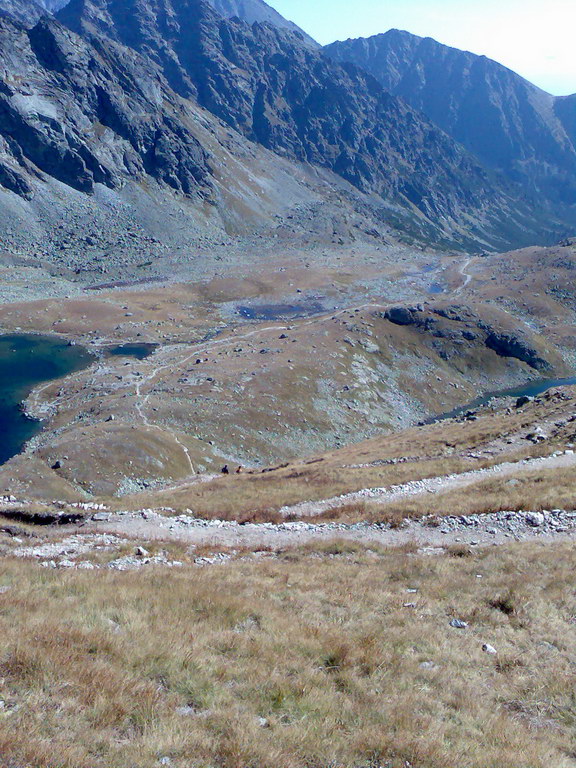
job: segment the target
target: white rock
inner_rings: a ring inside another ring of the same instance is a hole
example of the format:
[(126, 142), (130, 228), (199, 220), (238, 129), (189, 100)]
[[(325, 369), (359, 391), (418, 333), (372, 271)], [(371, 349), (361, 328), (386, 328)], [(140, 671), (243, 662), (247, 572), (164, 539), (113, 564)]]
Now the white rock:
[(545, 520), (545, 516), (539, 512), (528, 512), (525, 517), (526, 523), (534, 527), (538, 527), (544, 524)]
[(484, 652), (490, 655), (496, 655), (497, 651), (492, 645), (488, 644), (484, 644), (482, 647), (483, 652)]
[(454, 628), (460, 629), (464, 629), (468, 627), (468, 623), (459, 619), (455, 618), (450, 622), (450, 626)]
[(135, 550), (135, 555), (138, 557), (149, 557), (149, 552), (144, 548), (140, 546), (137, 546)]

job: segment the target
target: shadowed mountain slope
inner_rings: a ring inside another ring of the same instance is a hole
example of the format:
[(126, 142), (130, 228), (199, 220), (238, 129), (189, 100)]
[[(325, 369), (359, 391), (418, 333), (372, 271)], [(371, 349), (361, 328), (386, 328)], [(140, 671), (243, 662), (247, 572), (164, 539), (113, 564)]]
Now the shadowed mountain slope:
[(23, 196), (32, 195), (31, 179), (52, 177), (82, 192), (92, 192), (97, 184), (120, 188), (128, 179), (141, 180), (148, 176), (179, 193), (212, 197), (212, 167), (223, 167), (225, 151), (221, 144), (205, 152), (189, 113), (203, 108), (213, 135), (223, 130), (219, 120), (236, 131), (238, 140), (255, 142), (287, 161), (305, 163), (332, 171), (383, 206), (382, 220), (418, 238), (448, 246), (508, 248), (529, 242), (552, 242), (564, 233), (561, 223), (541, 213), (529, 198), (523, 199), (508, 183), (498, 179), (460, 145), (422, 115), (383, 88), (374, 77), (352, 64), (339, 65), (301, 41), (301, 35), (271, 25), (224, 18), (203, 0), (74, 0), (53, 19), (46, 18), (27, 31), (5, 19), (1, 28), (0, 64), (4, 75), (0, 83), (0, 185)]
[(334, 43), (324, 49), (327, 56), (339, 62), (353, 62), (375, 76), (384, 87), (427, 115), (431, 120), (464, 146), (488, 167), (500, 172), (532, 193), (545, 198), (553, 204), (573, 206), (576, 201), (576, 97), (558, 99), (541, 90), (505, 67), (487, 58), (442, 45), (430, 38), (421, 38), (395, 29), (375, 37)]
[(557, 115), (573, 144), (576, 148), (576, 94), (569, 96), (556, 98), (554, 103), (556, 115)]
[(177, 190), (188, 194), (207, 193), (209, 186), (206, 154), (182, 121), (182, 112), (175, 96), (148, 63), (134, 52), (103, 39), (93, 46), (47, 16), (29, 31), (0, 19), (0, 65), (6, 74), (0, 83), (0, 184), (20, 194), (31, 193), (29, 178), (46, 174), (80, 191), (91, 192), (96, 182), (112, 187), (121, 185), (125, 177), (140, 178), (149, 175)]

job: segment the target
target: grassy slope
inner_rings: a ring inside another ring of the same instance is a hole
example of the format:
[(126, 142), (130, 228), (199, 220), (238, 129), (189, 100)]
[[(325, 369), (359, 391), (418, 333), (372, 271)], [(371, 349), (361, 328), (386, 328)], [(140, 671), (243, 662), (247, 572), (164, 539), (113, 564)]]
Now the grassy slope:
[[(55, 768), (151, 768), (168, 756), (173, 767), (285, 768), (383, 765), (397, 768), (565, 768), (576, 765), (574, 734), (574, 615), (573, 574), (576, 561), (573, 547), (520, 546), (477, 553), (467, 558), (415, 556), (407, 552), (370, 553), (334, 543), (319, 554), (304, 550), (275, 561), (236, 562), (220, 567), (132, 574), (46, 571), (35, 565), (4, 560), (0, 567), (0, 584), (12, 587), (0, 597), (0, 696), (7, 704), (0, 718), (1, 765)], [(448, 624), (454, 615), (469, 622), (468, 630), (453, 630)], [(499, 649), (495, 657), (481, 652), (485, 641)], [(188, 715), (177, 713), (185, 705), (193, 709)]]
[[(383, 487), (402, 484), (413, 480), (469, 471), (524, 458), (549, 454), (576, 441), (576, 424), (570, 421), (574, 412), (575, 388), (552, 391), (521, 409), (504, 410), (499, 403), (494, 413), (488, 411), (476, 421), (446, 421), (379, 437), (303, 461), (295, 462), (263, 474), (259, 472), (220, 477), (210, 482), (179, 487), (172, 490), (145, 494), (122, 500), (121, 505), (136, 509), (149, 506), (169, 506), (179, 511), (191, 508), (196, 515), (250, 521), (275, 520), (278, 508), (307, 500), (319, 500), (369, 487)], [(536, 479), (515, 489), (507, 485), (496, 499), (497, 481), (492, 481), (490, 496), (461, 491), (459, 497), (466, 496), (465, 508), (471, 513), (495, 509), (532, 508), (541, 503), (551, 509), (570, 501), (571, 476), (568, 471), (565, 484), (557, 472), (541, 485)], [(537, 447), (524, 439), (536, 425), (545, 424), (548, 440)], [(386, 509), (370, 506), (377, 519), (395, 519), (397, 507), (404, 517), (402, 504)], [(353, 509), (338, 511), (336, 518), (348, 512), (351, 520), (367, 516), (360, 504)], [(419, 514), (426, 514), (435, 501), (425, 498), (426, 507), (419, 504)], [(405, 463), (387, 464), (383, 462), (401, 458), (409, 459)], [(450, 504), (443, 507), (450, 512)]]

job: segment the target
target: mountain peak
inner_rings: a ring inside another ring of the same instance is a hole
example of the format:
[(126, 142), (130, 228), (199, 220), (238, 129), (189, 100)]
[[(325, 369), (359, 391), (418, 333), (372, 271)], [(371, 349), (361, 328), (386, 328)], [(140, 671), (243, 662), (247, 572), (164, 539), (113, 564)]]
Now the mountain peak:
[(504, 66), (486, 57), (446, 46), (431, 38), (422, 38), (397, 30), (391, 30), (383, 35), (331, 44), (324, 49), (326, 55), (338, 62), (352, 62), (369, 72), (387, 89), (423, 113), (479, 159), (483, 164), (522, 186), (524, 190), (536, 196), (543, 193), (555, 202), (571, 207), (576, 196), (576, 151), (571, 103), (562, 103)]
[(383, 90), (375, 79), (357, 67), (341, 67), (302, 42), (301, 36), (279, 26), (223, 19), (206, 0), (73, 0), (57, 17), (85, 37), (104, 36), (135, 50), (156, 64), (172, 88), (182, 97), (193, 100), (247, 138), (289, 159), (316, 165), (334, 172), (360, 190), (391, 201), (438, 232), (446, 222), (457, 219), (465, 210), (476, 211), (492, 205), (505, 191), (494, 188), (484, 169), (447, 136), (404, 103)]

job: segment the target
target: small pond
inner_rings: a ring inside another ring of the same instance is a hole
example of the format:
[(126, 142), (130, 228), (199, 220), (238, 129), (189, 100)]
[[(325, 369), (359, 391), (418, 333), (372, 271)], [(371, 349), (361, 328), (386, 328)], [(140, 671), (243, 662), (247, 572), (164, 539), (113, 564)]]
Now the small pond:
[(121, 356), (134, 358), (138, 360), (142, 360), (150, 356), (154, 352), (158, 345), (151, 343), (126, 343), (126, 344), (105, 348), (105, 355), (110, 357)]
[(263, 320), (272, 321), (285, 319), (305, 317), (327, 311), (319, 301), (303, 301), (302, 303), (294, 304), (266, 304), (240, 305), (236, 307), (238, 314), (246, 319), (255, 320)]

